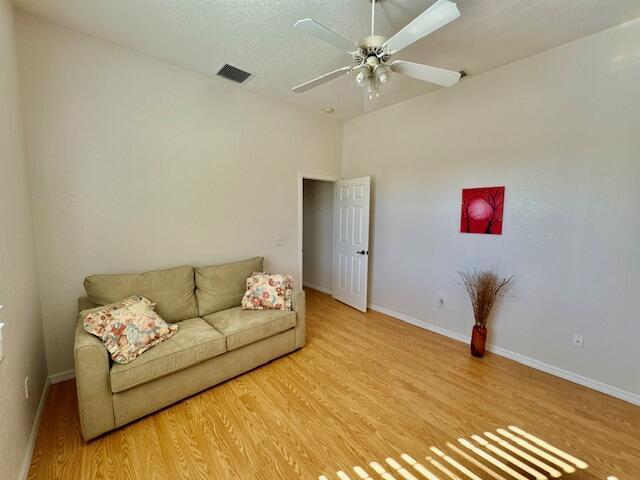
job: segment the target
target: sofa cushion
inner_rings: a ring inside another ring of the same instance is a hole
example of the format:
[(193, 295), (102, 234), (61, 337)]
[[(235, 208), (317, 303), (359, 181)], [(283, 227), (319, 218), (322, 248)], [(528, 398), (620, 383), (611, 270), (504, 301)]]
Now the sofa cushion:
[(178, 323), (179, 329), (171, 338), (149, 350), (129, 364), (113, 364), (110, 370), (111, 389), (113, 393), (121, 392), (188, 367), (226, 352), (226, 343), (225, 338), (222, 334), (201, 318), (193, 318)]
[(233, 350), (271, 336), (296, 326), (296, 315), (295, 311), (271, 310), (244, 310), (240, 307), (235, 307), (205, 316), (204, 319), (217, 330), (226, 336), (227, 351)]
[(239, 306), (245, 292), (247, 278), (251, 276), (254, 271), (261, 271), (263, 267), (263, 257), (255, 257), (245, 261), (213, 266), (195, 267), (195, 277), (196, 293), (199, 315), (203, 317), (215, 312)]
[(86, 293), (91, 301), (99, 305), (107, 305), (121, 300), (131, 295), (141, 295), (156, 304), (155, 311), (167, 322), (177, 322), (198, 316), (197, 305), (195, 294), (194, 269), (190, 266), (182, 266), (169, 269), (135, 274), (116, 274), (94, 275), (87, 277), (84, 282)]

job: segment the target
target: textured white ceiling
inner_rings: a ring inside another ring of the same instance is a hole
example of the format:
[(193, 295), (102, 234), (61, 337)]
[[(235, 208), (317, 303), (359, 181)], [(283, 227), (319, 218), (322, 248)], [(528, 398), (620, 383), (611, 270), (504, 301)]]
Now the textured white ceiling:
[[(257, 74), (241, 88), (294, 103), (319, 113), (325, 105), (335, 107), (335, 118), (348, 119), (363, 114), (363, 91), (355, 86), (351, 77), (344, 77), (304, 94), (292, 94), (291, 87), (352, 62), (350, 57), (328, 45), (295, 31), (290, 27), (300, 18), (312, 17), (350, 39), (356, 40), (368, 34), (370, 17), (368, 0), (39, 0), (14, 0), (16, 7), (63, 25), (145, 53), (199, 73), (213, 76), (222, 63), (227, 62)], [(465, 69), (474, 75), (624, 22), (640, 16), (640, 0), (457, 0), (462, 17), (393, 57), (456, 70)], [(379, 0), (376, 19), (376, 32), (389, 37), (435, 1), (433, 0)], [(390, 105), (436, 88), (425, 83), (395, 74), (381, 92), (380, 106)]]

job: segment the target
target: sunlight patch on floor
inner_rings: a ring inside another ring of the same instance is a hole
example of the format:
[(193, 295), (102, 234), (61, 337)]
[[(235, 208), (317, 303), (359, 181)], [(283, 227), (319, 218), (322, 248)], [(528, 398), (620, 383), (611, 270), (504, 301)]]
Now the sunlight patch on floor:
[[(516, 426), (496, 429), (496, 433), (484, 432), (484, 436), (475, 434), (467, 438), (457, 438), (457, 444), (448, 441), (443, 449), (432, 445), (421, 463), (406, 453), (400, 455), (401, 462), (391, 457), (385, 458), (384, 462), (373, 461), (368, 464), (369, 470), (361, 466), (354, 466), (352, 475), (342, 470), (335, 473), (338, 480), (395, 480), (399, 478), (403, 480), (529, 480), (546, 480), (550, 478), (561, 478), (563, 474), (571, 474), (588, 468), (588, 464), (581, 460)], [(318, 480), (331, 480), (331, 476), (321, 475)], [(613, 475), (606, 480), (618, 480)]]

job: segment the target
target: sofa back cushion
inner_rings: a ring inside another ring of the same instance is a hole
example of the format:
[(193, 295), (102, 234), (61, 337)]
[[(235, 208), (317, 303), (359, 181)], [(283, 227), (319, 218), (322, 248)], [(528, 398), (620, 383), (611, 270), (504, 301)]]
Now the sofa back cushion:
[(198, 310), (195, 292), (194, 270), (192, 266), (181, 266), (170, 269), (130, 274), (113, 274), (95, 275), (87, 277), (84, 282), (85, 291), (92, 302), (99, 305), (106, 305), (117, 302), (132, 295), (138, 295), (146, 298), (156, 304), (155, 310), (166, 322), (177, 322), (198, 316)]
[(263, 257), (255, 257), (248, 260), (215, 266), (195, 267), (195, 275), (196, 293), (199, 315), (202, 317), (221, 310), (239, 306), (246, 289), (246, 280), (254, 272), (263, 270)]

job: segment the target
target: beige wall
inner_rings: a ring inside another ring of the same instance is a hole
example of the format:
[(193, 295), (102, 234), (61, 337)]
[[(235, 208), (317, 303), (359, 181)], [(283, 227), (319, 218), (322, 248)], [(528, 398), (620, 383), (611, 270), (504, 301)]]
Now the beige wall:
[(332, 279), (333, 226), (333, 182), (305, 179), (303, 185), (303, 279), (305, 284), (325, 291), (331, 289)]
[[(640, 394), (640, 378), (635, 367), (640, 361), (639, 282), (640, 194), (640, 19), (466, 80), (451, 89), (443, 89), (345, 123), (343, 177), (374, 176), (370, 284), (371, 303), (462, 336), (471, 334), (472, 313), (466, 293), (457, 283), (457, 269), (497, 267), (501, 273), (518, 275), (517, 283), (491, 325), (493, 343), (509, 351), (635, 394)], [(463, 187), (506, 185), (506, 204), (503, 236), (459, 234), (461, 191)], [(362, 138), (376, 139), (376, 155), (362, 155)], [(584, 348), (571, 347), (573, 333), (584, 334)], [(438, 307), (440, 293), (447, 295), (444, 311)]]
[[(92, 273), (134, 271), (183, 264), (209, 264), (265, 255), (267, 270), (297, 273), (297, 173), (301, 171), (338, 176), (341, 158), (341, 124), (246, 91), (229, 83), (192, 73), (132, 51), (54, 25), (22, 13), (18, 17), (19, 64), (23, 87), (25, 123), (29, 148), (30, 175), (37, 240), (39, 276), (50, 373), (71, 369), (76, 296), (83, 294), (82, 279)], [(284, 246), (275, 247), (280, 237)]]
[[(0, 302), (4, 307), (0, 312), (0, 321), (6, 324), (3, 330), (5, 358), (0, 364), (0, 477), (10, 479), (17, 478), (20, 471), (46, 376), (46, 369), (35, 260), (35, 253), (27, 182), (26, 159), (23, 142), (15, 51), (13, 11), (7, 0), (0, 0), (0, 218), (2, 222), (2, 230), (0, 234)], [(24, 379), (30, 377), (30, 399), (25, 399)]]

